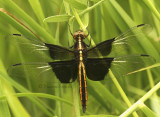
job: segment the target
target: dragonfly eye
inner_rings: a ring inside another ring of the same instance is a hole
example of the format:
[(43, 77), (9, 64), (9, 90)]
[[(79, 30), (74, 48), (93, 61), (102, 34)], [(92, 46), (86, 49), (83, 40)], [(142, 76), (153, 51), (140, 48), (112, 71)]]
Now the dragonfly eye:
[(78, 39), (78, 35), (73, 35), (74, 40), (75, 39)]
[(86, 35), (84, 34), (80, 34), (81, 39), (85, 39)]

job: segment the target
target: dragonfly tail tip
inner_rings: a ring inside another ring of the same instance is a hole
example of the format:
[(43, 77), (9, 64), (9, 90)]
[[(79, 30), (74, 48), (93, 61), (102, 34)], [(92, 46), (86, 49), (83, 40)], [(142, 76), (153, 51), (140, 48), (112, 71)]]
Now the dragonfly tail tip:
[(83, 113), (87, 112), (86, 111), (86, 106), (84, 106), (83, 109)]

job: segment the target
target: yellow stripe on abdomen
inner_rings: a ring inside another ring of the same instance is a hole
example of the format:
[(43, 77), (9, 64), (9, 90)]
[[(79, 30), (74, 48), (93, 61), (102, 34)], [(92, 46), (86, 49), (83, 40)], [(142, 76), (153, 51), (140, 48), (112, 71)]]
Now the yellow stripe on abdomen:
[(85, 66), (82, 60), (81, 62), (80, 60), (79, 65), (79, 81), (80, 95), (81, 101), (83, 112), (84, 113), (85, 113), (87, 104), (87, 90), (86, 77)]

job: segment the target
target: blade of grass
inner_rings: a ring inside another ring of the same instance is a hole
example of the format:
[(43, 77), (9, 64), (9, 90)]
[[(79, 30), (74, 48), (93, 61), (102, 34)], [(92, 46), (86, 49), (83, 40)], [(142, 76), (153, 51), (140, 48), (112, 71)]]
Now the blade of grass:
[(112, 93), (109, 92), (108, 89), (106, 89), (104, 85), (103, 85), (99, 82), (95, 82), (88, 80), (87, 81), (88, 86), (92, 86), (92, 88), (102, 97), (98, 97), (100, 98), (96, 100), (100, 100), (104, 99), (109, 101), (112, 105), (113, 106), (119, 110), (121, 112), (122, 112), (126, 109), (125, 108), (116, 98), (116, 97), (113, 96)]
[[(68, 101), (64, 99), (53, 95), (41, 93), (17, 93), (13, 95), (16, 95), (14, 96), (21, 97), (27, 97), (25, 96), (38, 97), (45, 98), (55, 100), (63, 102), (71, 106), (74, 105)], [(0, 99), (6, 98), (5, 97), (5, 96), (1, 96)]]
[(39, 21), (42, 27), (43, 26), (48, 32), (49, 30), (49, 28), (47, 24), (43, 22), (43, 20), (45, 17), (41, 6), (39, 0), (29, 0), (29, 2), (33, 10)]
[[(128, 15), (120, 5), (114, 0), (110, 1), (107, 2), (106, 0), (104, 6), (105, 6), (107, 10), (108, 8), (108, 12), (109, 11), (112, 18), (120, 29), (123, 31), (126, 30), (127, 27), (131, 27), (136, 25), (135, 24), (134, 22)], [(157, 58), (159, 58), (159, 55), (157, 51), (154, 47), (149, 40), (148, 41), (144, 35), (140, 40), (139, 38), (139, 41), (142, 46), (146, 52), (147, 53), (148, 53), (153, 56)]]
[[(0, 115), (4, 117), (11, 117), (11, 116), (8, 104), (6, 99), (0, 99)], [(3, 83), (1, 79), (0, 80), (0, 95), (5, 95), (4, 91), (2, 85), (3, 87)]]
[(46, 22), (62, 22), (67, 21), (72, 17), (69, 15), (54, 15), (56, 16), (51, 16), (44, 19), (43, 21)]
[[(18, 90), (21, 92), (30, 92), (28, 90), (24, 88), (13, 80), (8, 76), (4, 75), (1, 71), (0, 73), (0, 77), (4, 79), (5, 80), (6, 80), (11, 84)], [(39, 99), (35, 99), (33, 98), (29, 97), (27, 98), (34, 102), (37, 106), (38, 107), (46, 114), (46, 115), (51, 116), (53, 115), (47, 110), (45, 109), (47, 108), (43, 106), (45, 105), (42, 105), (38, 102), (40, 101), (36, 101)]]
[(158, 117), (153, 111), (148, 108), (145, 104), (141, 104), (139, 107), (144, 113), (147, 117)]
[(153, 68), (158, 67), (160, 66), (160, 63), (156, 63), (156, 64), (143, 68), (129, 73), (126, 75), (128, 75), (138, 72), (146, 70)]
[(159, 117), (160, 115), (160, 110), (159, 112), (160, 104), (160, 99), (158, 95), (156, 94), (155, 94), (151, 97), (150, 102), (150, 104), (152, 109), (158, 116)]
[[(157, 94), (156, 91), (155, 93), (151, 99), (151, 107), (153, 108), (154, 112), (156, 112), (160, 117), (159, 107), (160, 109), (160, 99)], [(149, 79), (150, 87), (153, 88), (155, 84), (154, 83), (153, 77), (150, 70), (148, 68), (147, 73)], [(144, 110), (145, 112), (143, 113), (147, 113), (146, 110)], [(146, 106), (145, 104), (145, 108), (148, 108)], [(142, 109), (142, 111), (143, 111), (143, 110)]]
[(102, 97), (101, 92), (100, 94), (97, 90), (96, 91), (92, 85), (89, 84), (92, 84), (87, 82), (87, 88), (89, 95), (92, 95), (94, 99), (95, 98), (98, 102), (100, 105), (101, 103), (101, 107), (102, 106), (107, 110), (109, 110), (109, 108), (107, 104), (106, 103), (106, 99), (102, 99)]
[[(6, 98), (11, 109), (14, 114), (14, 116), (19, 117), (23, 117), (21, 116), (26, 117), (30, 117), (29, 113), (28, 113), (17, 98), (17, 97), (14, 96), (14, 92), (12, 88), (9, 83), (8, 84), (5, 80), (3, 83), (3, 89), (5, 92)], [(16, 104), (16, 109), (15, 107)]]
[(54, 38), (45, 30), (28, 15), (19, 7), (11, 0), (3, 0), (5, 1), (0, 1), (2, 4), (7, 4), (8, 6), (12, 11), (13, 12), (15, 13), (17, 17), (21, 17), (28, 25), (29, 23), (29, 25), (36, 33), (38, 35), (42, 37), (47, 41), (51, 42), (54, 41)]
[(148, 7), (157, 18), (158, 19), (160, 20), (160, 15), (158, 11), (154, 6), (152, 2), (148, 0), (143, 0), (143, 1)]
[[(2, 87), (4, 92), (4, 94), (6, 97), (6, 99), (14, 115), (14, 116), (19, 117), (23, 117), (21, 116), (26, 117), (30, 117), (29, 113), (28, 113), (22, 105), (21, 103), (16, 96), (14, 96), (15, 93), (13, 89), (9, 83), (4, 79), (6, 79), (5, 75), (3, 75), (0, 71), (0, 78), (2, 83)], [(2, 61), (0, 61), (1, 66), (2, 65), (1, 67), (3, 67)], [(15, 107), (16, 104), (16, 109)], [(5, 70), (4, 71), (5, 73)]]
[[(142, 10), (139, 4), (134, 0), (130, 0), (129, 3), (131, 8), (131, 12), (134, 20), (136, 24), (140, 24), (144, 21), (143, 20)], [(134, 9), (136, 9), (140, 12), (138, 12)]]
[(129, 108), (123, 113), (119, 116), (122, 117), (126, 117), (130, 115), (131, 113), (137, 109), (138, 109), (138, 108), (142, 103), (143, 105), (143, 101), (144, 102), (154, 94), (152, 93), (155, 93), (160, 87), (160, 82), (158, 83), (149, 91), (141, 98)]
[(68, 1), (67, 1), (70, 5), (71, 6), (76, 9), (81, 10), (85, 9), (87, 6), (81, 1), (70, 0)]
[(10, 22), (10, 24), (14, 27), (19, 31), (23, 33), (24, 35), (28, 35), (32, 37), (34, 37), (33, 34), (30, 34), (32, 33), (18, 22), (13, 19), (13, 18), (9, 16), (6, 10), (2, 8), (0, 8), (0, 17), (2, 17), (5, 21)]
[(86, 7), (88, 8), (84, 10), (80, 13), (79, 14), (80, 16), (83, 15), (88, 12), (95, 8), (103, 2), (105, 0), (100, 0), (100, 1), (90, 7)]
[[(121, 87), (119, 83), (115, 77), (111, 70), (109, 70), (109, 74), (111, 77), (111, 78), (115, 85), (121, 96), (127, 105), (129, 107), (133, 106), (132, 105), (125, 93)], [(138, 115), (135, 111), (133, 114), (134, 117), (138, 117)]]
[(80, 116), (83, 117), (117, 117), (119, 116), (111, 115), (89, 115), (85, 116)]

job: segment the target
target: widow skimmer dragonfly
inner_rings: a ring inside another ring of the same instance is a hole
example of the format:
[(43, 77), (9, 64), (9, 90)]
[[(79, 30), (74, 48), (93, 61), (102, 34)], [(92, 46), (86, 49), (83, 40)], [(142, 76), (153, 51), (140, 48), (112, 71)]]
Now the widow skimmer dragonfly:
[[(107, 40), (100, 43), (93, 47), (88, 47), (83, 40), (87, 37), (84, 32), (80, 30), (76, 32), (72, 35), (75, 40), (73, 47), (68, 49), (67, 48), (56, 45), (46, 43), (39, 40), (34, 39), (25, 37), (20, 34), (13, 34), (9, 40), (13, 43), (18, 44), (21, 50), (28, 51), (34, 56), (38, 56), (38, 59), (29, 61), (30, 62), (19, 63), (12, 66), (9, 70), (9, 74), (16, 77), (15, 72), (17, 70), (22, 70), (27, 71), (35, 69), (39, 70), (39, 77), (41, 77), (41, 74), (46, 73), (49, 71), (54, 73), (61, 83), (67, 83), (74, 82), (79, 76), (79, 84), (80, 96), (83, 112), (85, 114), (87, 103), (87, 88), (86, 77), (91, 80), (95, 81), (99, 81), (104, 80), (105, 76), (106, 76), (110, 69), (114, 68), (115, 69), (120, 68), (120, 70), (125, 69), (122, 73), (118, 71), (121, 75), (126, 74), (144, 67), (154, 64), (154, 60), (151, 56), (147, 55), (138, 54), (130, 55), (124, 55), (123, 52), (130, 48), (133, 44), (137, 43), (136, 36), (140, 34), (150, 27), (146, 24), (142, 24), (132, 28), (118, 36), (112, 39)], [(112, 55), (117, 56), (116, 58)], [(46, 56), (43, 55), (46, 54)], [(130, 70), (129, 68), (130, 65)]]

